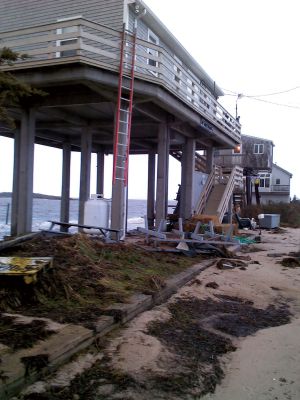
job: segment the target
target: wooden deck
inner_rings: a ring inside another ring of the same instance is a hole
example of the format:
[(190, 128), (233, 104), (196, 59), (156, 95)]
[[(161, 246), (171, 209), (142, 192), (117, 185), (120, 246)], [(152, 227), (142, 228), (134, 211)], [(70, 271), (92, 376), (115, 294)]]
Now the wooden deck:
[[(47, 66), (63, 65), (77, 62), (116, 72), (118, 72), (121, 36), (120, 32), (82, 18), (72, 20), (43, 25), (7, 32), (1, 33), (1, 45), (6, 46), (22, 54), (26, 53), (28, 58), (17, 62), (12, 66), (1, 66), (2, 70), (21, 70)], [(205, 118), (203, 122), (203, 128), (209, 131), (215, 126), (235, 141), (240, 141), (241, 129), (239, 122), (222, 107), (210, 91), (204, 85), (201, 76), (191, 71), (189, 66), (178, 62), (176, 56), (170, 54), (162, 47), (138, 38), (136, 52), (136, 63), (135, 78), (154, 83), (163, 87)]]

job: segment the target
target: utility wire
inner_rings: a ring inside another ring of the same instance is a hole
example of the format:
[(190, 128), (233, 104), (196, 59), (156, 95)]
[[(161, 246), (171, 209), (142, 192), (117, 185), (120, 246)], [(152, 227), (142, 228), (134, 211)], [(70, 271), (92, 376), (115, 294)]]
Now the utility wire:
[(279, 92), (276, 92), (263, 95), (255, 95), (257, 96), (251, 95), (246, 95), (242, 93), (238, 93), (230, 90), (224, 89), (222, 90), (227, 91), (231, 93), (225, 93), (226, 96), (230, 96), (238, 98), (236, 99), (238, 100), (244, 98), (249, 98), (247, 99), (254, 100), (264, 102), (270, 104), (288, 108), (295, 109), (300, 109), (300, 106), (296, 105), (286, 104), (274, 102), (265, 99), (261, 99), (257, 97), (263, 97), (290, 92), (300, 88), (300, 86), (298, 86), (293, 88)]
[[(297, 90), (298, 89), (300, 89), (300, 86), (298, 86), (285, 90), (282, 91), (265, 94), (253, 95), (248, 95), (242, 94), (243, 98), (244, 97), (247, 97), (252, 98), (272, 96), (275, 95), (282, 94)], [(224, 89), (221, 89), (228, 92), (230, 92), (225, 95), (229, 95), (236, 96), (241, 95), (241, 93), (240, 93), (230, 90), (222, 88)]]
[(298, 89), (300, 88), (300, 86), (296, 86), (296, 87), (282, 91), (266, 94), (256, 95), (250, 95), (252, 96), (248, 95), (247, 97), (256, 97), (254, 98), (260, 97), (264, 97), (276, 95), (280, 94), (284, 94)]
[(300, 109), (300, 106), (286, 104), (273, 102), (266, 100), (248, 96), (244, 96), (247, 97), (251, 100), (254, 100), (266, 103), (283, 107), (295, 109)]

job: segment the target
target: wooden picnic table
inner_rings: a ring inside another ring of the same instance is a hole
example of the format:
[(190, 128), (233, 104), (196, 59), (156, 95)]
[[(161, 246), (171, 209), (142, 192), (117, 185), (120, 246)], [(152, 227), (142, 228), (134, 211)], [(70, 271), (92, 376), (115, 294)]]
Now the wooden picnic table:
[(51, 225), (50, 226), (49, 231), (53, 231), (54, 226), (60, 226), (66, 228), (67, 230), (71, 227), (77, 227), (83, 229), (90, 229), (99, 230), (102, 235), (106, 238), (108, 238), (109, 233), (115, 233), (116, 235), (116, 240), (119, 241), (120, 237), (120, 231), (116, 229), (106, 228), (107, 227), (94, 226), (82, 224), (66, 222), (58, 221), (54, 221), (50, 220)]

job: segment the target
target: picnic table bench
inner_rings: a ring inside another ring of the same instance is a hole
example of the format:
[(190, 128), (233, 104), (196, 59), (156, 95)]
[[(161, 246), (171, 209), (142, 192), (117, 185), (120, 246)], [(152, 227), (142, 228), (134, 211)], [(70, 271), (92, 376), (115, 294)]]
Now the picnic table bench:
[(67, 229), (65, 230), (67, 230), (71, 227), (75, 227), (83, 229), (88, 229), (99, 230), (102, 235), (106, 238), (110, 237), (109, 236), (109, 233), (114, 233), (116, 236), (116, 241), (120, 241), (120, 231), (116, 229), (114, 229), (103, 227), (87, 225), (83, 224), (73, 223), (68, 222), (54, 221), (50, 220), (51, 225), (50, 226), (49, 231), (53, 231), (54, 226), (59, 226)]

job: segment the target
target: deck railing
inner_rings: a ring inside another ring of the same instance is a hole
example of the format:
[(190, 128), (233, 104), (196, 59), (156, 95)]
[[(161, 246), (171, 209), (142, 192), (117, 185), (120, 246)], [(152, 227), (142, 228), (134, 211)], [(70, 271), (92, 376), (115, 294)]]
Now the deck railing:
[(271, 187), (271, 191), (276, 192), (282, 192), (289, 193), (290, 191), (290, 185), (272, 185)]
[[(32, 68), (44, 65), (65, 64), (73, 62), (82, 62), (109, 70), (118, 72), (120, 51), (121, 32), (112, 29), (102, 25), (80, 18), (1, 33), (0, 34), (0, 47), (6, 46), (21, 53), (26, 53), (28, 58), (17, 62), (12, 66), (2, 66), (2, 69), (17, 69)], [(205, 121), (209, 121), (235, 140), (240, 140), (241, 128), (239, 122), (222, 107), (201, 80), (201, 77), (196, 76), (176, 55), (171, 54), (162, 47), (138, 38), (137, 42), (135, 72), (137, 78), (153, 82), (164, 87), (187, 104), (206, 119), (201, 123), (207, 130), (212, 130), (212, 126)], [(130, 71), (130, 65), (128, 65), (128, 75)]]
[(221, 165), (223, 167), (232, 167), (236, 165), (238, 166), (242, 166), (244, 158), (244, 155), (242, 154), (228, 154), (224, 155), (217, 155), (214, 157), (214, 161), (217, 165)]

